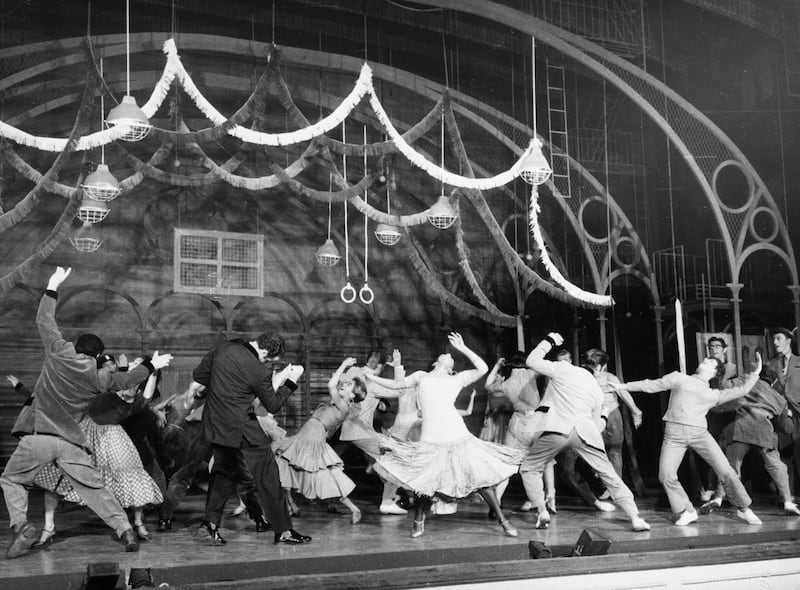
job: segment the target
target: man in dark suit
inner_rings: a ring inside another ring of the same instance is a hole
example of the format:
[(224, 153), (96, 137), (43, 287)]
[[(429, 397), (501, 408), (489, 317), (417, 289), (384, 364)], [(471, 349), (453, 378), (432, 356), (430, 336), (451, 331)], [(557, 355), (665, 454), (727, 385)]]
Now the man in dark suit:
[(288, 365), (273, 378), (273, 371), (284, 350), (284, 341), (279, 334), (262, 334), (250, 342), (238, 339), (228, 341), (222, 336), (193, 372), (194, 383), (190, 387), (198, 397), (202, 389), (206, 394), (203, 421), (203, 436), (211, 442), (214, 462), (209, 481), (203, 525), (209, 534), (213, 545), (226, 544), (218, 532), (226, 500), (236, 493), (237, 483), (245, 487), (256, 487), (267, 519), (275, 530), (275, 543), (308, 543), (312, 538), (295, 532), (285, 503), (277, 466), (268, 439), (258, 423), (252, 407), (256, 397), (269, 412), (276, 413), (297, 387), (296, 383), (303, 372), (303, 366)]
[(794, 432), (791, 438), (791, 444), (787, 441), (781, 440), (782, 454), (785, 460), (787, 447), (791, 449), (791, 459), (788, 463), (790, 484), (793, 494), (795, 489), (795, 480), (800, 470), (800, 356), (792, 354), (792, 344), (795, 338), (795, 333), (785, 328), (780, 327), (772, 330), (772, 339), (777, 355), (771, 359), (770, 364), (778, 373), (778, 380), (774, 386), (787, 400), (794, 424)]

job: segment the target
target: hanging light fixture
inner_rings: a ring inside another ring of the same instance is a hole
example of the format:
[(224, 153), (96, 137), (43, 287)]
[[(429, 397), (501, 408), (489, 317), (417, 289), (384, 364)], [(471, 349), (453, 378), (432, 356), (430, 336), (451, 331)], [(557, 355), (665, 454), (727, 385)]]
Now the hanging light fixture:
[(135, 99), (130, 93), (130, 1), (126, 0), (126, 78), (127, 82), (126, 93), (120, 104), (110, 110), (106, 121), (109, 126), (122, 125), (128, 127), (128, 131), (120, 138), (126, 141), (139, 141), (148, 135), (152, 127), (147, 117), (137, 104)]
[(76, 216), (85, 223), (92, 224), (98, 223), (104, 220), (109, 215), (109, 209), (105, 202), (95, 200), (89, 197), (85, 196), (82, 201), (78, 209)]
[(87, 253), (95, 252), (102, 245), (102, 241), (94, 237), (83, 236), (79, 237), (70, 237), (69, 239), (74, 248), (80, 252)]
[[(105, 145), (101, 145), (101, 162), (96, 169), (85, 178), (84, 182), (81, 186), (85, 194), (91, 198), (98, 201), (110, 201), (117, 197), (122, 191), (117, 180), (111, 173), (108, 167), (105, 163)], [(101, 91), (100, 102), (101, 100), (101, 128), (102, 126), (102, 116), (104, 112), (104, 97)], [(101, 58), (100, 63), (100, 76), (103, 77), (103, 61)]]
[[(444, 183), (441, 181), (441, 193), (436, 202), (428, 211), (427, 217), (430, 223), (435, 227), (439, 229), (446, 229), (453, 225), (457, 216), (456, 212), (450, 204), (448, 197), (444, 193)], [(443, 170), (445, 166), (444, 143), (444, 106), (442, 106), (441, 129), (441, 167)]]
[(526, 182), (534, 186), (545, 184), (552, 174), (552, 169), (542, 151), (542, 143), (539, 139), (537, 134), (536, 119), (536, 94), (535, 71), (535, 41), (532, 36), (532, 110), (533, 138), (519, 166), (520, 177)]
[[(385, 223), (379, 223), (376, 227), (374, 234), (380, 243), (389, 246), (396, 244), (402, 235), (396, 227)], [(391, 180), (389, 180), (386, 185), (387, 197), (387, 214), (390, 214), (390, 188)], [(387, 174), (387, 180), (389, 177)]]
[(443, 194), (438, 197), (437, 201), (428, 211), (427, 217), (430, 223), (435, 227), (442, 230), (451, 227), (457, 218), (457, 214), (450, 203), (449, 198)]
[[(315, 253), (315, 257), (318, 263), (323, 266), (330, 267), (334, 266), (340, 261), (341, 256), (336, 246), (331, 239), (331, 210), (332, 206), (329, 201), (328, 224), (328, 235), (326, 241), (319, 247)], [(332, 182), (330, 174), (329, 177), (329, 193), (332, 187)]]

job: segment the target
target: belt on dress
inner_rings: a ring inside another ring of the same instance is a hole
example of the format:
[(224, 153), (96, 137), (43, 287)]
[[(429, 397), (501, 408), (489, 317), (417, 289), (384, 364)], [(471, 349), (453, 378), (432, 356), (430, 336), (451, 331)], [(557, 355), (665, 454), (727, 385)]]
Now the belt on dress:
[(536, 408), (535, 411), (536, 412), (548, 413), (550, 408), (547, 406), (540, 406)]

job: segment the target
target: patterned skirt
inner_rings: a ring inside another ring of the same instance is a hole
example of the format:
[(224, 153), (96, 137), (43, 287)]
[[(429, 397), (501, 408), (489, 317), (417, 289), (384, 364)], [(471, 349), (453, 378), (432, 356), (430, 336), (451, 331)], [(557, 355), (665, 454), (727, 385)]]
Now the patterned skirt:
[(426, 441), (406, 442), (384, 435), (380, 435), (381, 446), (384, 453), (377, 461), (378, 472), (382, 475), (388, 474), (390, 481), (419, 495), (430, 497), (439, 496), (449, 499), (463, 498), (480, 489), (494, 486), (516, 473), (526, 452), (483, 440), (471, 435), (453, 441), (441, 442)]
[[(86, 438), (86, 446), (91, 450), (93, 461), (107, 488), (117, 499), (123, 508), (140, 507), (150, 504), (160, 504), (163, 500), (162, 494), (152, 477), (144, 470), (140, 456), (128, 435), (120, 425), (98, 425), (86, 416), (79, 424)], [(40, 487), (63, 496), (65, 500), (78, 503), (83, 502), (67, 479), (54, 463), (43, 467), (33, 482)]]
[(321, 422), (312, 418), (305, 423), (296, 435), (274, 442), (272, 446), (279, 469), (282, 487), (296, 490), (305, 497), (311, 499), (324, 499), (346, 497), (354, 490), (356, 484), (343, 472), (343, 461), (326, 441), (326, 430)]

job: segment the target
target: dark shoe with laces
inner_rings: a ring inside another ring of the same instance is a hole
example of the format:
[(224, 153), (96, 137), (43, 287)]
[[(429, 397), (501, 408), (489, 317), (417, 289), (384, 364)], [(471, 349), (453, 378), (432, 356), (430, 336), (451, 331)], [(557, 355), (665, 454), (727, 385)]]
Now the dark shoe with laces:
[(304, 544), (308, 543), (313, 539), (309, 536), (300, 534), (295, 529), (290, 529), (287, 534), (275, 534), (275, 543), (298, 544)]
[(139, 544), (137, 540), (136, 535), (132, 529), (128, 529), (123, 532), (120, 538), (125, 547), (125, 552), (137, 552), (139, 549)]
[(172, 529), (171, 519), (161, 518), (158, 523), (158, 532), (164, 532)]
[(217, 527), (212, 523), (208, 521), (203, 521), (201, 524), (201, 529), (203, 529), (207, 532), (210, 539), (210, 545), (215, 546), (225, 545), (226, 541), (222, 538)]
[(272, 530), (272, 525), (262, 516), (258, 516), (260, 517), (254, 519), (256, 531), (258, 533), (264, 532)]

